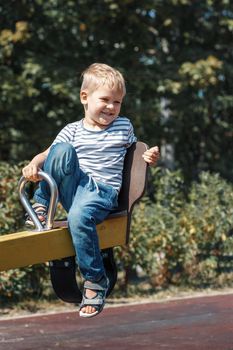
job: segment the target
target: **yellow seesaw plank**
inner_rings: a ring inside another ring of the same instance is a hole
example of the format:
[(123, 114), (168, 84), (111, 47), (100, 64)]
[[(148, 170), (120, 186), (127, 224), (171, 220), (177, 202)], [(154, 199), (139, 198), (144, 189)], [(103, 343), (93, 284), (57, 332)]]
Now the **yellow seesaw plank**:
[[(36, 232), (34, 231), (26, 231), (0, 236), (0, 271), (32, 265), (75, 255), (75, 254), (70, 235), (67, 228), (57, 228), (47, 231)], [(103, 249), (126, 244), (127, 216), (122, 216), (105, 220), (105, 221), (97, 226), (97, 230), (99, 238), (100, 248)]]

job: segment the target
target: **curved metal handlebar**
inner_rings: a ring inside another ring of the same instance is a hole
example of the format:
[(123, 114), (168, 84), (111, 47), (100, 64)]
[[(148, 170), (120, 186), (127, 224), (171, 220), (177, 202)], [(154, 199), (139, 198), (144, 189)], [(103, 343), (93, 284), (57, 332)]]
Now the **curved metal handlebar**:
[(58, 191), (56, 183), (52, 177), (48, 174), (40, 170), (38, 173), (38, 175), (49, 184), (51, 194), (46, 223), (45, 227), (43, 227), (34, 210), (33, 209), (31, 204), (26, 195), (25, 190), (25, 186), (27, 182), (30, 182), (23, 176), (22, 176), (19, 182), (19, 196), (22, 204), (25, 209), (31, 218), (36, 227), (37, 231), (50, 230), (53, 226), (53, 220), (55, 215), (58, 197)]

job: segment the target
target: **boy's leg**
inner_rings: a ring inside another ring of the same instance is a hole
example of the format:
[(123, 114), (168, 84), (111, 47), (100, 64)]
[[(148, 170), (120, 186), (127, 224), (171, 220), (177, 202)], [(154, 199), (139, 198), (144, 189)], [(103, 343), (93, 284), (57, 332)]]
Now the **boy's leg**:
[[(52, 147), (44, 164), (43, 169), (44, 171), (52, 176), (56, 183), (58, 187), (59, 196), (59, 200), (62, 204), (67, 213), (72, 204), (80, 178), (82, 175), (79, 165), (76, 152), (74, 148), (70, 144), (66, 143), (58, 143)], [(46, 181), (42, 180), (39, 184), (38, 188), (35, 192), (34, 197), (35, 201), (48, 207), (50, 198), (50, 191), (49, 186)]]
[(82, 179), (79, 187), (78, 187), (74, 201), (68, 215), (69, 226), (73, 242), (76, 252), (76, 259), (82, 275), (86, 281), (84, 287), (83, 299), (80, 311), (80, 316), (85, 317), (92, 317), (99, 313), (103, 308), (108, 285), (102, 258), (99, 246), (98, 237), (96, 229), (96, 225), (104, 220), (111, 210), (111, 209), (117, 205), (117, 192), (110, 186), (98, 183), (98, 185), (90, 178), (87, 184)]
[(100, 251), (97, 232), (96, 225), (102, 222), (113, 208), (113, 207), (117, 206), (117, 191), (110, 186), (100, 183), (96, 184), (91, 177), (87, 178), (82, 178), (78, 187), (71, 207), (68, 214), (68, 221), (69, 227), (76, 253), (77, 264), (78, 264), (81, 273), (85, 280), (95, 282), (101, 279), (105, 273), (102, 257)]

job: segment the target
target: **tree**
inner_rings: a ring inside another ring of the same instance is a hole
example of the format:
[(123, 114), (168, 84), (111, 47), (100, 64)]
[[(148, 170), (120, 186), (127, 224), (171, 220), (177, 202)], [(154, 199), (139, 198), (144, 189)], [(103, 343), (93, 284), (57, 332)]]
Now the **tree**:
[[(208, 169), (219, 172), (226, 177), (233, 179), (233, 172), (230, 166), (233, 126), (232, 117), (232, 51), (233, 9), (229, 0), (205, 0), (201, 1), (181, 0), (148, 0), (142, 2), (138, 0), (105, 0), (96, 2), (91, 0), (66, 1), (58, 0), (16, 0), (0, 4), (1, 19), (0, 24), (1, 66), (0, 133), (1, 159), (9, 161), (30, 158), (36, 153), (49, 145), (60, 128), (67, 123), (81, 118), (83, 113), (79, 101), (79, 76), (84, 68), (95, 61), (105, 62), (120, 69), (126, 77), (128, 94), (122, 112), (133, 120), (137, 136), (152, 145), (165, 143), (174, 144), (176, 167), (181, 167), (187, 180), (193, 180), (202, 169)], [(166, 107), (168, 112), (165, 118)]]
[(226, 177), (233, 180), (232, 166), (229, 166), (231, 157), (233, 123), (231, 116), (233, 111), (232, 80), (233, 71), (232, 64), (233, 47), (231, 38), (233, 29), (233, 7), (230, 1), (200, 1), (175, 0), (171, 1), (164, 1), (158, 11), (158, 25), (161, 29), (159, 34), (164, 46), (164, 54), (163, 58), (165, 71), (158, 88), (162, 95), (165, 95), (169, 102), (170, 115), (164, 128), (165, 136), (168, 141), (174, 143), (177, 165), (182, 168), (189, 181), (196, 177), (200, 170), (207, 169), (215, 172), (219, 172)]

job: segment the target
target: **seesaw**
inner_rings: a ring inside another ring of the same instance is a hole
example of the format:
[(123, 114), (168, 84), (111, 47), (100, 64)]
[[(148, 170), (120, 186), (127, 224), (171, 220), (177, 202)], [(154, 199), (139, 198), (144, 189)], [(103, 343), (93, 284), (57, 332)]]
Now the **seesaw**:
[[(45, 228), (41, 225), (25, 193), (25, 185), (27, 181), (23, 176), (19, 182), (19, 193), (22, 204), (31, 217), (37, 230), (19, 232), (0, 236), (0, 271), (17, 268), (40, 263), (49, 262), (50, 276), (53, 288), (57, 296), (65, 302), (78, 303), (83, 299), (76, 278), (76, 273), (75, 254), (70, 234), (68, 230), (66, 221), (54, 221), (57, 201), (57, 187), (55, 181), (47, 174), (41, 171), (40, 176), (49, 183), (51, 195), (48, 216)], [(133, 207), (138, 200), (143, 196), (145, 189), (147, 177), (147, 165), (141, 155), (147, 150), (147, 145), (141, 142), (135, 142), (128, 150), (125, 158), (123, 174), (123, 182), (119, 197), (119, 204), (117, 210), (111, 213), (103, 223), (97, 225), (97, 229), (100, 247), (103, 257), (106, 273), (110, 281), (110, 286), (108, 292), (108, 296), (114, 287), (117, 279), (117, 270), (113, 253), (113, 247), (125, 245), (129, 242), (131, 218)]]

